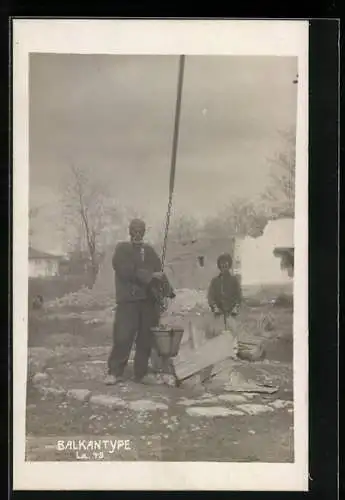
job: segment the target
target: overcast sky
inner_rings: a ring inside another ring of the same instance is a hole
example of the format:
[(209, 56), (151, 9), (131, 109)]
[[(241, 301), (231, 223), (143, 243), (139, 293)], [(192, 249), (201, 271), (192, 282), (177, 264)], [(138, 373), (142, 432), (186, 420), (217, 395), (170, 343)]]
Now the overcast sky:
[[(166, 207), (177, 84), (178, 57), (169, 56), (140, 56), (33, 54), (30, 58), (30, 199), (32, 205), (44, 205), (46, 215), (57, 212), (61, 185), (66, 180), (68, 163), (93, 168), (97, 178), (103, 180), (117, 202), (146, 213), (150, 221), (162, 219)], [(187, 212), (201, 217), (209, 215), (220, 209), (235, 196), (254, 196), (265, 188), (269, 166), (267, 161), (281, 146), (278, 131), (295, 127), (297, 86), (292, 83), (297, 73), (297, 59), (284, 57), (186, 56), (176, 183), (175, 207), (178, 212)], [(59, 246), (58, 237), (51, 228), (50, 235), (41, 215), (38, 245), (48, 250)]]

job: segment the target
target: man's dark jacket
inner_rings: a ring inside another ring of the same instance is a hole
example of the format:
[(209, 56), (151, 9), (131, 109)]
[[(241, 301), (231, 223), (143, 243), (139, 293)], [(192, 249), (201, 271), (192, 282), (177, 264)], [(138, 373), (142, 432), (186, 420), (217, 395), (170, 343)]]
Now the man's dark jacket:
[[(156, 252), (151, 246), (145, 243), (141, 245), (136, 245), (130, 242), (120, 242), (116, 246), (112, 262), (115, 273), (116, 301), (118, 303), (137, 301), (155, 298), (155, 289), (157, 289), (157, 282), (152, 279), (153, 273), (161, 271), (161, 261)], [(168, 282), (168, 296), (173, 293), (170, 285)], [(165, 283), (165, 287), (167, 283), (167, 279), (165, 278)]]

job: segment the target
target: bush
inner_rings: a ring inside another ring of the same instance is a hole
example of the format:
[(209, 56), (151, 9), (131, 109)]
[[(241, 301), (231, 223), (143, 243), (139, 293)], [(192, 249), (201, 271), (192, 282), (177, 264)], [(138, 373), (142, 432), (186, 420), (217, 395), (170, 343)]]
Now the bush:
[(107, 293), (96, 292), (91, 289), (83, 286), (80, 290), (67, 294), (62, 297), (57, 298), (47, 304), (47, 308), (59, 308), (59, 307), (76, 309), (89, 310), (93, 310), (102, 309), (114, 306), (114, 298)]
[(29, 278), (28, 287), (29, 304), (32, 304), (35, 297), (41, 296), (45, 304), (46, 302), (65, 295), (69, 293), (78, 291), (82, 287), (86, 287), (90, 286), (90, 278), (85, 275), (70, 275), (66, 276), (62, 276), (41, 278)]

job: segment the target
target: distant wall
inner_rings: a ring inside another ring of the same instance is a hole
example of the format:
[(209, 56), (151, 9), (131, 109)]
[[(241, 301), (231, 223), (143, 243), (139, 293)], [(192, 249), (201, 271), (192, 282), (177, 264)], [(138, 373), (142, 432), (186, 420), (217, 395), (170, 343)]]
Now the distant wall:
[[(195, 244), (183, 246), (175, 245), (168, 246), (166, 265), (166, 272), (173, 285), (176, 289), (186, 288), (193, 289), (206, 290), (212, 278), (218, 274), (217, 259), (221, 253), (228, 253), (234, 256), (234, 238), (202, 240), (197, 241)], [(234, 257), (234, 266), (238, 265), (238, 261)]]

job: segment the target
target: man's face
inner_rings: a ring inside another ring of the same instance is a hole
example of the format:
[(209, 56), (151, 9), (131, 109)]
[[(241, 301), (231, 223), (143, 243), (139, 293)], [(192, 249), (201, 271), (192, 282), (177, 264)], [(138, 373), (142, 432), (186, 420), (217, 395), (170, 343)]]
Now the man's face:
[(146, 231), (141, 228), (131, 228), (130, 232), (130, 236), (133, 243), (138, 244), (142, 243), (145, 232)]

